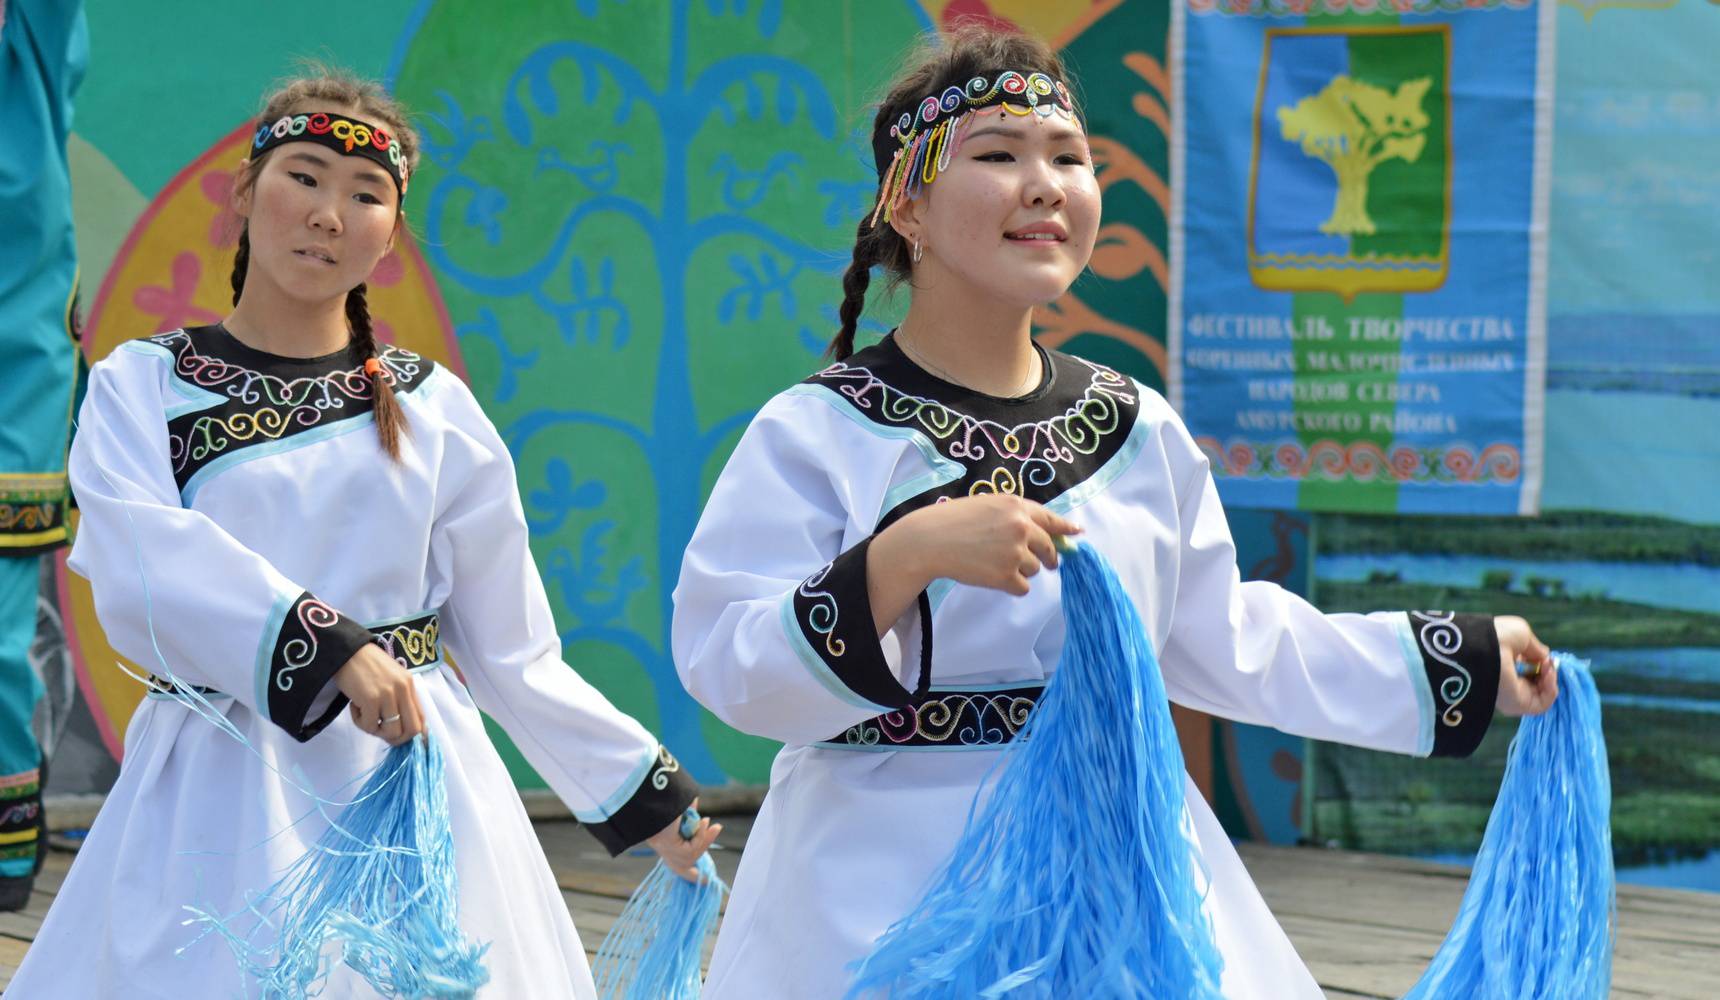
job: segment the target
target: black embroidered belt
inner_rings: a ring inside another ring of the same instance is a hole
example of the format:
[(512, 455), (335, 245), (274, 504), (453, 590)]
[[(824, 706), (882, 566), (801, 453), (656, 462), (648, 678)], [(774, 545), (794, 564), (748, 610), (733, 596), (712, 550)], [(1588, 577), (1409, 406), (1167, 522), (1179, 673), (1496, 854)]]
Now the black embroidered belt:
[(993, 750), (1011, 741), (1026, 722), (1044, 690), (1043, 682), (1028, 685), (969, 689), (932, 689), (913, 705), (860, 722), (831, 739), (813, 744), (823, 748), (864, 751), (926, 750)]
[[(439, 614), (430, 611), (366, 626), (382, 649), (409, 671), (422, 671), (442, 662)], [(194, 691), (205, 698), (227, 696), (217, 689), (201, 685), (179, 684), (149, 673), (145, 679), (149, 695), (157, 697), (175, 697), (178, 689)]]
[(383, 649), (405, 668), (413, 670), (439, 662), (442, 658), (439, 616), (436, 612), (430, 611), (414, 616), (366, 626), (376, 637)]

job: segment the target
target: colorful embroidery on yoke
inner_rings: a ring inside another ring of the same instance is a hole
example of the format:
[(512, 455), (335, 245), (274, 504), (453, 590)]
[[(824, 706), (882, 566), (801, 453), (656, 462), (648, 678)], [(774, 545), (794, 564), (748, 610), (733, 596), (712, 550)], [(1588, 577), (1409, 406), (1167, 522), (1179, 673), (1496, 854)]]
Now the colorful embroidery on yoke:
[(929, 397), (913, 395), (886, 383), (869, 369), (838, 362), (817, 374), (811, 381), (828, 385), (870, 418), (882, 423), (915, 428), (929, 436), (941, 452), (969, 469), (967, 494), (1000, 493), (1026, 496), (1055, 488), (1062, 470), (1098, 457), (1108, 444), (1132, 429), (1139, 400), (1133, 381), (1108, 368), (1063, 355), (1061, 363), (1087, 366), (1090, 381), (1083, 395), (1059, 415), (1015, 424), (968, 415)]
[[(173, 372), (178, 378), (201, 390), (226, 397), (224, 405), (183, 414), (168, 421), (169, 456), (181, 491), (207, 465), (244, 447), (274, 441), (373, 412), (372, 382), (359, 365), (316, 374), (288, 377), (235, 363), (199, 346), (197, 339), (183, 329), (148, 339), (174, 353)], [(412, 352), (390, 345), (378, 354), (384, 377), (396, 392), (409, 392), (423, 383), (435, 364)]]

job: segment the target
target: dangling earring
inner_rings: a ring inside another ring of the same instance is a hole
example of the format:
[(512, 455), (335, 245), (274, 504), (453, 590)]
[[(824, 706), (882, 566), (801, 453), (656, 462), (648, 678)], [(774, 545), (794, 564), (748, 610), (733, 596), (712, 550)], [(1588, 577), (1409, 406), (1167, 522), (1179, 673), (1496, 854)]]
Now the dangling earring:
[(923, 247), (917, 236), (913, 241), (912, 245), (911, 258), (914, 263), (919, 263), (923, 258)]

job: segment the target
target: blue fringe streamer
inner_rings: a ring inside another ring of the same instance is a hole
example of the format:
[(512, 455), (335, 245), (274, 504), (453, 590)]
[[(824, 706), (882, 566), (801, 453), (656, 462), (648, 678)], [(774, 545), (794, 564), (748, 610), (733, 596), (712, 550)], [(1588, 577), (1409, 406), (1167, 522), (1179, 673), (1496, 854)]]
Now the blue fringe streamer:
[(896, 1000), (1016, 997), (1074, 998), (1155, 997), (1201, 1000), (1218, 996), (1222, 963), (1197, 885), (1197, 862), (1187, 823), (1183, 762), (1158, 665), (1136, 609), (1106, 560), (1084, 543), (1063, 556), (1060, 573), (1068, 640), (1061, 660), (1030, 720), (1000, 757), (991, 794), (971, 809), (964, 833), (918, 908), (890, 928), (861, 963), (847, 997), (888, 996)]
[[(727, 890), (707, 851), (696, 864), (702, 881), (696, 885), (671, 872), (660, 860), (634, 892), (596, 953), (593, 969), (599, 996), (605, 1000), (698, 1000), (701, 989), (701, 971), (704, 943), (718, 922), (722, 899)], [(689, 838), (697, 827), (699, 815), (690, 808), (682, 819), (681, 834)]]
[[(490, 978), (481, 961), (488, 946), (470, 943), (458, 928), (457, 883), (442, 754), (436, 741), (427, 734), (391, 750), (369, 776), (359, 794), (331, 821), (326, 833), (259, 898), (237, 913), (225, 917), (192, 907), (193, 920), (227, 940), (243, 970), (258, 981), (264, 1000), (291, 1000), (320, 994), (333, 967), (334, 955), (365, 978), (383, 997), (407, 1000), (451, 1000), (471, 997)], [(245, 934), (233, 928), (248, 915), (254, 919)], [(257, 937), (274, 938), (258, 945)]]
[(1610, 783), (1598, 695), (1588, 662), (1558, 653), (1560, 695), (1546, 714), (1525, 718), (1510, 747), (1505, 774), (1460, 909), (1449, 934), (1406, 1000), (1473, 998), (1523, 1000), (1603, 1000), (1609, 995), (1615, 920), (1615, 885), (1610, 833)]

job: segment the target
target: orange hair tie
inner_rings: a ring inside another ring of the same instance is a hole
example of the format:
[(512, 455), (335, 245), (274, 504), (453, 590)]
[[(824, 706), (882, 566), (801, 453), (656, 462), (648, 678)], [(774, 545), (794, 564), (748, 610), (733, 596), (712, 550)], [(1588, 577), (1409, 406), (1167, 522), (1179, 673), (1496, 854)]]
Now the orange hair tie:
[(381, 374), (382, 366), (377, 358), (371, 357), (364, 362), (363, 370), (366, 375), (371, 377), (375, 377)]

